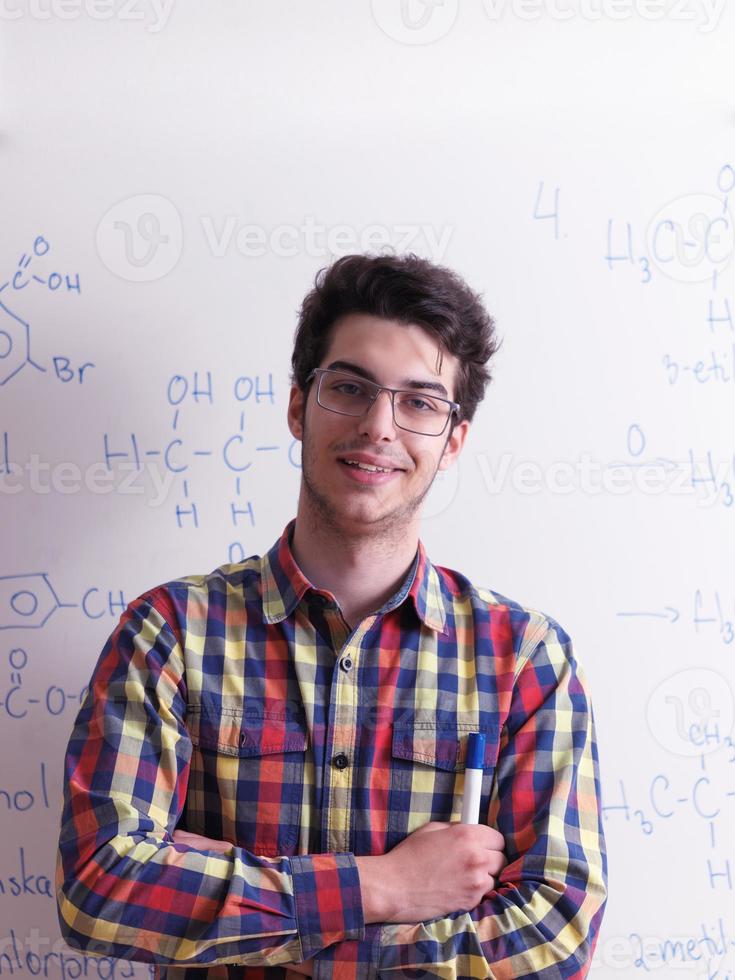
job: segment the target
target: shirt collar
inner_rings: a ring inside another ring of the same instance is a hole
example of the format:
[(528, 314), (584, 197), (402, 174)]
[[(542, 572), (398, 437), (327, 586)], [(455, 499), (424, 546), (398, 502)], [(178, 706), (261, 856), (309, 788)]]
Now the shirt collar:
[[(307, 591), (319, 591), (306, 577), (296, 562), (290, 546), (290, 539), (295, 523), (295, 517), (286, 526), (280, 537), (261, 559), (261, 575), (264, 619), (268, 623), (278, 623), (290, 616)], [(401, 587), (381, 608), (380, 612), (386, 612), (401, 604), (410, 595), (417, 614), (424, 624), (439, 632), (445, 632), (446, 612), (439, 574), (428, 558), (423, 543), (419, 539), (416, 557)]]

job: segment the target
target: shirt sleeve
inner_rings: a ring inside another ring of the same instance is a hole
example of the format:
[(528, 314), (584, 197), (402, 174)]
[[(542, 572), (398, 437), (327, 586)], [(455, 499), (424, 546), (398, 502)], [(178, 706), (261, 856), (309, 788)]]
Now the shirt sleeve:
[(583, 672), (574, 659), (570, 638), (558, 624), (549, 619), (543, 637), (525, 654), (521, 651), (511, 703), (501, 742), (487, 821), (504, 835), (507, 862), (492, 892), (475, 908), (418, 924), (381, 924), (376, 937), (372, 924), (362, 941), (339, 943), (316, 958), (330, 963), (332, 977), (439, 977), (443, 980), (535, 978), (553, 980), (585, 977), (589, 969), (607, 897), (607, 863), (601, 812), (599, 766), (593, 713)]
[(364, 939), (364, 923), (358, 872), (352, 854), (327, 854), (293, 857), (260, 857), (237, 846), (223, 854), (174, 843), (172, 837), (186, 797), (192, 747), (185, 721), (187, 695), (183, 653), (171, 600), (163, 586), (130, 603), (103, 648), (73, 730), (65, 757), (64, 799), (56, 869), (57, 906), (61, 933), (68, 945), (85, 953), (163, 964), (206, 966), (224, 963), (268, 966), (305, 960), (333, 942)]

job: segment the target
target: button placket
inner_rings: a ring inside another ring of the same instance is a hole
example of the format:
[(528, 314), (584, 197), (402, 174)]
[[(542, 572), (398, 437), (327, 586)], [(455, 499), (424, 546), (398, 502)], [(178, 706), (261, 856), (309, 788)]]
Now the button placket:
[[(327, 820), (326, 849), (332, 851), (349, 851), (353, 819), (351, 803), (353, 780), (356, 737), (357, 709), (356, 672), (354, 668), (357, 651), (352, 642), (339, 652), (331, 692), (332, 705), (333, 729), (339, 736), (332, 741), (332, 753), (329, 767), (324, 776), (330, 787)], [(349, 668), (345, 664), (345, 660), (349, 661)]]

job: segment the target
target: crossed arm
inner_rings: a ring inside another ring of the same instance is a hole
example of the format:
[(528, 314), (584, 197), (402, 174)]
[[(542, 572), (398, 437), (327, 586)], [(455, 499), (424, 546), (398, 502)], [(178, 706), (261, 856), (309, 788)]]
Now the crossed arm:
[[(418, 923), (444, 915), (459, 908), (471, 909), (493, 889), (498, 874), (506, 862), (502, 851), (503, 839), (497, 831), (484, 825), (432, 822), (413, 833), (386, 855), (356, 858), (360, 879), (365, 924), (384, 922)], [(232, 850), (232, 844), (177, 829), (173, 835), (173, 841), (199, 849), (226, 853)], [(313, 959), (288, 965), (289, 970), (312, 976)]]
[(186, 793), (190, 747), (184, 722), (186, 703), (182, 652), (171, 628), (154, 608), (141, 603), (130, 608), (103, 651), (69, 745), (57, 878), (60, 926), (68, 943), (89, 953), (178, 965), (301, 965), (306, 972), (314, 959), (335, 976), (343, 964), (357, 977), (420, 970), (441, 977), (583, 977), (587, 971), (605, 901), (605, 859), (599, 812), (599, 788), (591, 711), (567, 641), (552, 628), (519, 667), (498, 761), (487, 826), (426, 825), (384, 856), (308, 855), (292, 858), (260, 858), (230, 844), (194, 847), (176, 835)]

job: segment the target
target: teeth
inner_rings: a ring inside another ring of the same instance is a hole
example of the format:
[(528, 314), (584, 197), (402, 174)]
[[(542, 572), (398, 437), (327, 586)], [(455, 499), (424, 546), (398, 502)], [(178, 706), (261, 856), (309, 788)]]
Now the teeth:
[(391, 469), (383, 468), (366, 464), (360, 462), (349, 460), (344, 461), (347, 465), (356, 466), (370, 472), (391, 472)]

